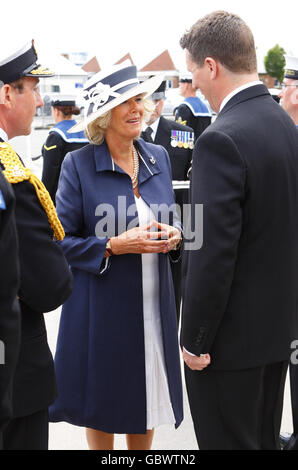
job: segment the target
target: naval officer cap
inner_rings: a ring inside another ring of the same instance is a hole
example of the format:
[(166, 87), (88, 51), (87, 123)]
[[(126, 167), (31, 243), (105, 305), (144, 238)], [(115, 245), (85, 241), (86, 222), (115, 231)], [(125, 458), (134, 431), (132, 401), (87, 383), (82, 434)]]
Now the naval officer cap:
[(165, 81), (164, 80), (155, 92), (151, 95), (151, 99), (154, 100), (160, 100), (165, 98), (166, 84), (168, 83)]
[(33, 77), (37, 78), (54, 76), (54, 73), (49, 70), (49, 69), (38, 64), (38, 58), (34, 43), (34, 39), (29, 43), (28, 43), (20, 49), (13, 53), (9, 56), (3, 59), (0, 54), (0, 83), (8, 84), (21, 78), (26, 77)]
[(287, 78), (291, 79), (298, 80), (298, 57), (296, 57), (285, 55), (286, 64), (285, 67), (285, 72), (284, 77)]
[(180, 83), (192, 83), (192, 74), (189, 72), (183, 72), (185, 73), (181, 73), (179, 80)]

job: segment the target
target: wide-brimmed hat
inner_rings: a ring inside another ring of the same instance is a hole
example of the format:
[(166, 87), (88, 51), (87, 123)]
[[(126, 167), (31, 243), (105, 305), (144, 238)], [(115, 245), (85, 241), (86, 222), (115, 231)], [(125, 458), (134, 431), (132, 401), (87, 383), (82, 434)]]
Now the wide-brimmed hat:
[(133, 97), (141, 94), (145, 96), (150, 96), (159, 86), (163, 82), (164, 75), (162, 74), (152, 77), (140, 83), (137, 74), (137, 68), (133, 65), (127, 65), (124, 63), (112, 67), (108, 73), (102, 71), (95, 74), (86, 82), (83, 91), (83, 97), (85, 100), (84, 115), (84, 119), (71, 128), (68, 132), (76, 132), (82, 130), (99, 117), (125, 101)]
[(32, 41), (21, 48), (4, 59), (2, 59), (0, 54), (0, 81), (7, 84), (24, 77), (33, 77), (37, 78), (46, 77), (51, 77), (55, 74), (47, 68), (42, 66), (38, 64), (38, 58), (36, 50), (33, 39)]

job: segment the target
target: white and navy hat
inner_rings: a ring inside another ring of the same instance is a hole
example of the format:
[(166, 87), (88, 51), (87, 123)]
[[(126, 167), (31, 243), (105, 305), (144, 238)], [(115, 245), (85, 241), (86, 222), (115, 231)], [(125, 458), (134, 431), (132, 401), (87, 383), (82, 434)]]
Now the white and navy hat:
[(36, 77), (36, 78), (53, 76), (55, 74), (47, 68), (41, 66), (37, 63), (38, 59), (37, 53), (34, 44), (34, 39), (32, 41), (21, 48), (8, 57), (1, 60), (0, 56), (0, 81), (5, 84), (8, 84), (23, 77)]
[(93, 75), (85, 84), (83, 91), (83, 97), (85, 100), (85, 113), (84, 119), (71, 128), (68, 132), (76, 132), (82, 130), (99, 117), (120, 104), (129, 99), (140, 94), (146, 96), (150, 96), (159, 86), (163, 80), (164, 76), (160, 75), (154, 76), (140, 83), (137, 74), (137, 68), (133, 65), (127, 65), (127, 63), (122, 63), (115, 66), (108, 72), (101, 71)]
[(285, 72), (284, 77), (287, 78), (291, 79), (298, 80), (298, 58), (296, 57), (285, 55), (286, 64), (285, 67)]
[(70, 106), (75, 107), (76, 105), (76, 100), (74, 96), (72, 95), (59, 95), (59, 96), (54, 98), (51, 102), (51, 106), (55, 107), (58, 106)]

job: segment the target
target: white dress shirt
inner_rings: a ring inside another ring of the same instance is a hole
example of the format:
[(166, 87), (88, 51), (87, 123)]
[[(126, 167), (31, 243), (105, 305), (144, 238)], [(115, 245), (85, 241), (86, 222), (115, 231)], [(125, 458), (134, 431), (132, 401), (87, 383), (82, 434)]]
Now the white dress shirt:
[(149, 126), (151, 128), (153, 132), (152, 131), (151, 137), (153, 141), (154, 142), (156, 135), (160, 119), (160, 117), (150, 125), (145, 125), (144, 130), (143, 128), (144, 132)]
[(1, 128), (0, 129), (0, 138), (1, 138), (6, 142), (8, 141), (8, 137), (6, 132)]
[(223, 100), (220, 106), (220, 108), (219, 112), (220, 112), (230, 99), (237, 94), (242, 91), (248, 88), (256, 85), (263, 84), (263, 82), (261, 81), (254, 81), (245, 84), (239, 87), (238, 87), (228, 94)]

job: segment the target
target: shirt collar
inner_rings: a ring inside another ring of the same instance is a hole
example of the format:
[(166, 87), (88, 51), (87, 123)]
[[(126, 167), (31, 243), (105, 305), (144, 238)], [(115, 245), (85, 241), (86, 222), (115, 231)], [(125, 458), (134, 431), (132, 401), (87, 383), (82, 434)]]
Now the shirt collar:
[(7, 142), (8, 140), (8, 136), (6, 132), (1, 128), (0, 129), (0, 139), (1, 137), (3, 141)]
[[(148, 144), (141, 140), (135, 140), (135, 145), (137, 146), (140, 153), (140, 158), (141, 160), (140, 165), (139, 184), (155, 174), (157, 174), (161, 172), (158, 162), (155, 158), (150, 152), (151, 148), (148, 148)], [(121, 173), (125, 173), (114, 161), (111, 155), (107, 146), (105, 141), (100, 145), (93, 145), (96, 170), (97, 172), (109, 170), (114, 171)]]
[(152, 124), (148, 125), (145, 125), (143, 130), (145, 130), (148, 128), (146, 127), (151, 127), (152, 131), (153, 131), (151, 135), (152, 140), (153, 140), (154, 142), (157, 131), (160, 119), (160, 116), (159, 118), (155, 120)]
[(259, 81), (255, 81), (247, 83), (239, 87), (238, 87), (228, 94), (223, 100), (220, 106), (220, 108), (219, 112), (221, 111), (231, 98), (240, 92), (250, 87), (257, 85), (263, 84), (263, 82), (258, 80)]

